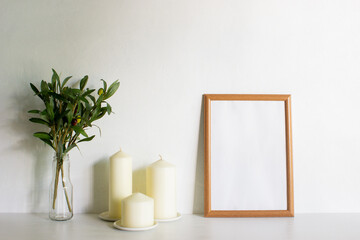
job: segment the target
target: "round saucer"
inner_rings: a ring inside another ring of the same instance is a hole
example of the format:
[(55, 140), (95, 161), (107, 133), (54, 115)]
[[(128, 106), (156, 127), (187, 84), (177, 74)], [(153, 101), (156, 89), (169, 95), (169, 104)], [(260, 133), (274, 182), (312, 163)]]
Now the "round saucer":
[(143, 231), (152, 229), (158, 226), (158, 224), (155, 220), (153, 225), (148, 227), (143, 227), (135, 228), (125, 227), (121, 226), (120, 220), (119, 220), (115, 222), (114, 223), (114, 227), (121, 230), (128, 231)]
[(176, 217), (172, 218), (164, 219), (154, 219), (158, 222), (170, 222), (175, 221), (181, 218), (183, 216), (178, 212)]
[(109, 212), (107, 211), (105, 212), (104, 212), (98, 215), (99, 218), (105, 221), (108, 221), (113, 222), (118, 220), (120, 220), (116, 218), (112, 218), (109, 216)]

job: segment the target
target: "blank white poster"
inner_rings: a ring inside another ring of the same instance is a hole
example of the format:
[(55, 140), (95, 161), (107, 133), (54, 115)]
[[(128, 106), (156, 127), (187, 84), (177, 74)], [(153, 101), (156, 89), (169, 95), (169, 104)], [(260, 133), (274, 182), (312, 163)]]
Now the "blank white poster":
[(286, 174), (286, 150), (285, 115), (285, 106), (283, 101), (211, 101), (211, 210), (287, 210)]

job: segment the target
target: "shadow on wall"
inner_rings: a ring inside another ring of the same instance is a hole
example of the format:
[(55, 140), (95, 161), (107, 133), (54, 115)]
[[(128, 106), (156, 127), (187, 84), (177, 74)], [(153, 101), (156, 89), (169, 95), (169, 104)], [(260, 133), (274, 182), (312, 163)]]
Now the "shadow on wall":
[(197, 158), (196, 169), (194, 195), (193, 212), (194, 214), (203, 213), (204, 211), (204, 103), (202, 98), (201, 105), (201, 112), (200, 117), (199, 132), (198, 145)]
[(96, 162), (93, 166), (93, 202), (92, 200), (93, 205), (90, 211), (90, 212), (95, 213), (102, 213), (100, 212), (108, 211), (109, 187), (108, 188), (109, 180), (109, 159), (105, 158)]
[(133, 186), (132, 190), (134, 193), (139, 192), (145, 194), (146, 194), (146, 169), (145, 167), (133, 171)]
[[(109, 194), (109, 159), (105, 158), (100, 160), (93, 165), (93, 196), (92, 207), (87, 211), (93, 213), (100, 213), (108, 210)], [(133, 171), (133, 183), (132, 192), (140, 192), (146, 195), (146, 186), (145, 182), (146, 176), (146, 168), (141, 168)]]
[(27, 198), (23, 200), (27, 203), (26, 211), (37, 212), (43, 212), (48, 210), (49, 192), (52, 160), (53, 154), (51, 148), (47, 146), (38, 139), (33, 137), (33, 133), (40, 131), (47, 131), (46, 127), (27, 121), (31, 117), (35, 117), (35, 115), (27, 113), (30, 109), (43, 109), (41, 100), (34, 95), (30, 87), (29, 83), (34, 82), (38, 83), (40, 81), (36, 81), (37, 77), (32, 76), (31, 72), (25, 72), (21, 74), (27, 78), (25, 79), (14, 79), (14, 81), (18, 86), (9, 99), (7, 108), (9, 116), (9, 118), (2, 127), (14, 141), (8, 150), (15, 153), (19, 153), (23, 157), (12, 159), (12, 161), (17, 161), (19, 166), (29, 166), (29, 161), (31, 161), (32, 165), (29, 171), (33, 170)]

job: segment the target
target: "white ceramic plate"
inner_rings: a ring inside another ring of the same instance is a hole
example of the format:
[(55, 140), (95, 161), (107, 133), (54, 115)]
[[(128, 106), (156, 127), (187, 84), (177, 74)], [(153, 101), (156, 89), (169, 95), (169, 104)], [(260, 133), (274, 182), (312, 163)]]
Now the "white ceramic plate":
[(113, 222), (118, 220), (120, 219), (116, 219), (109, 217), (109, 212), (107, 211), (105, 212), (104, 212), (98, 215), (99, 218), (105, 221), (108, 221)]
[(181, 218), (183, 216), (178, 212), (176, 217), (167, 219), (154, 219), (158, 222), (170, 222), (175, 221)]
[(152, 229), (158, 226), (158, 223), (155, 221), (153, 225), (148, 227), (137, 228), (133, 228), (125, 227), (121, 226), (120, 221), (119, 219), (118, 221), (114, 222), (114, 227), (121, 230), (130, 231), (143, 231)]

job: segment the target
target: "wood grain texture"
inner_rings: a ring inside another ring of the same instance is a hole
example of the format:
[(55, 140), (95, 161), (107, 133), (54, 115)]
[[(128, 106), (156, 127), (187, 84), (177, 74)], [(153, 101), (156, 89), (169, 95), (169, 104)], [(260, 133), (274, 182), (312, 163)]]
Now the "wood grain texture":
[[(204, 94), (204, 168), (204, 216), (207, 217), (294, 217), (294, 200), (293, 177), (293, 164), (292, 141), (291, 110), (291, 95), (275, 94)], [(211, 207), (211, 101), (284, 101), (285, 111), (286, 157), (286, 168), (287, 200), (287, 210), (212, 210)]]

